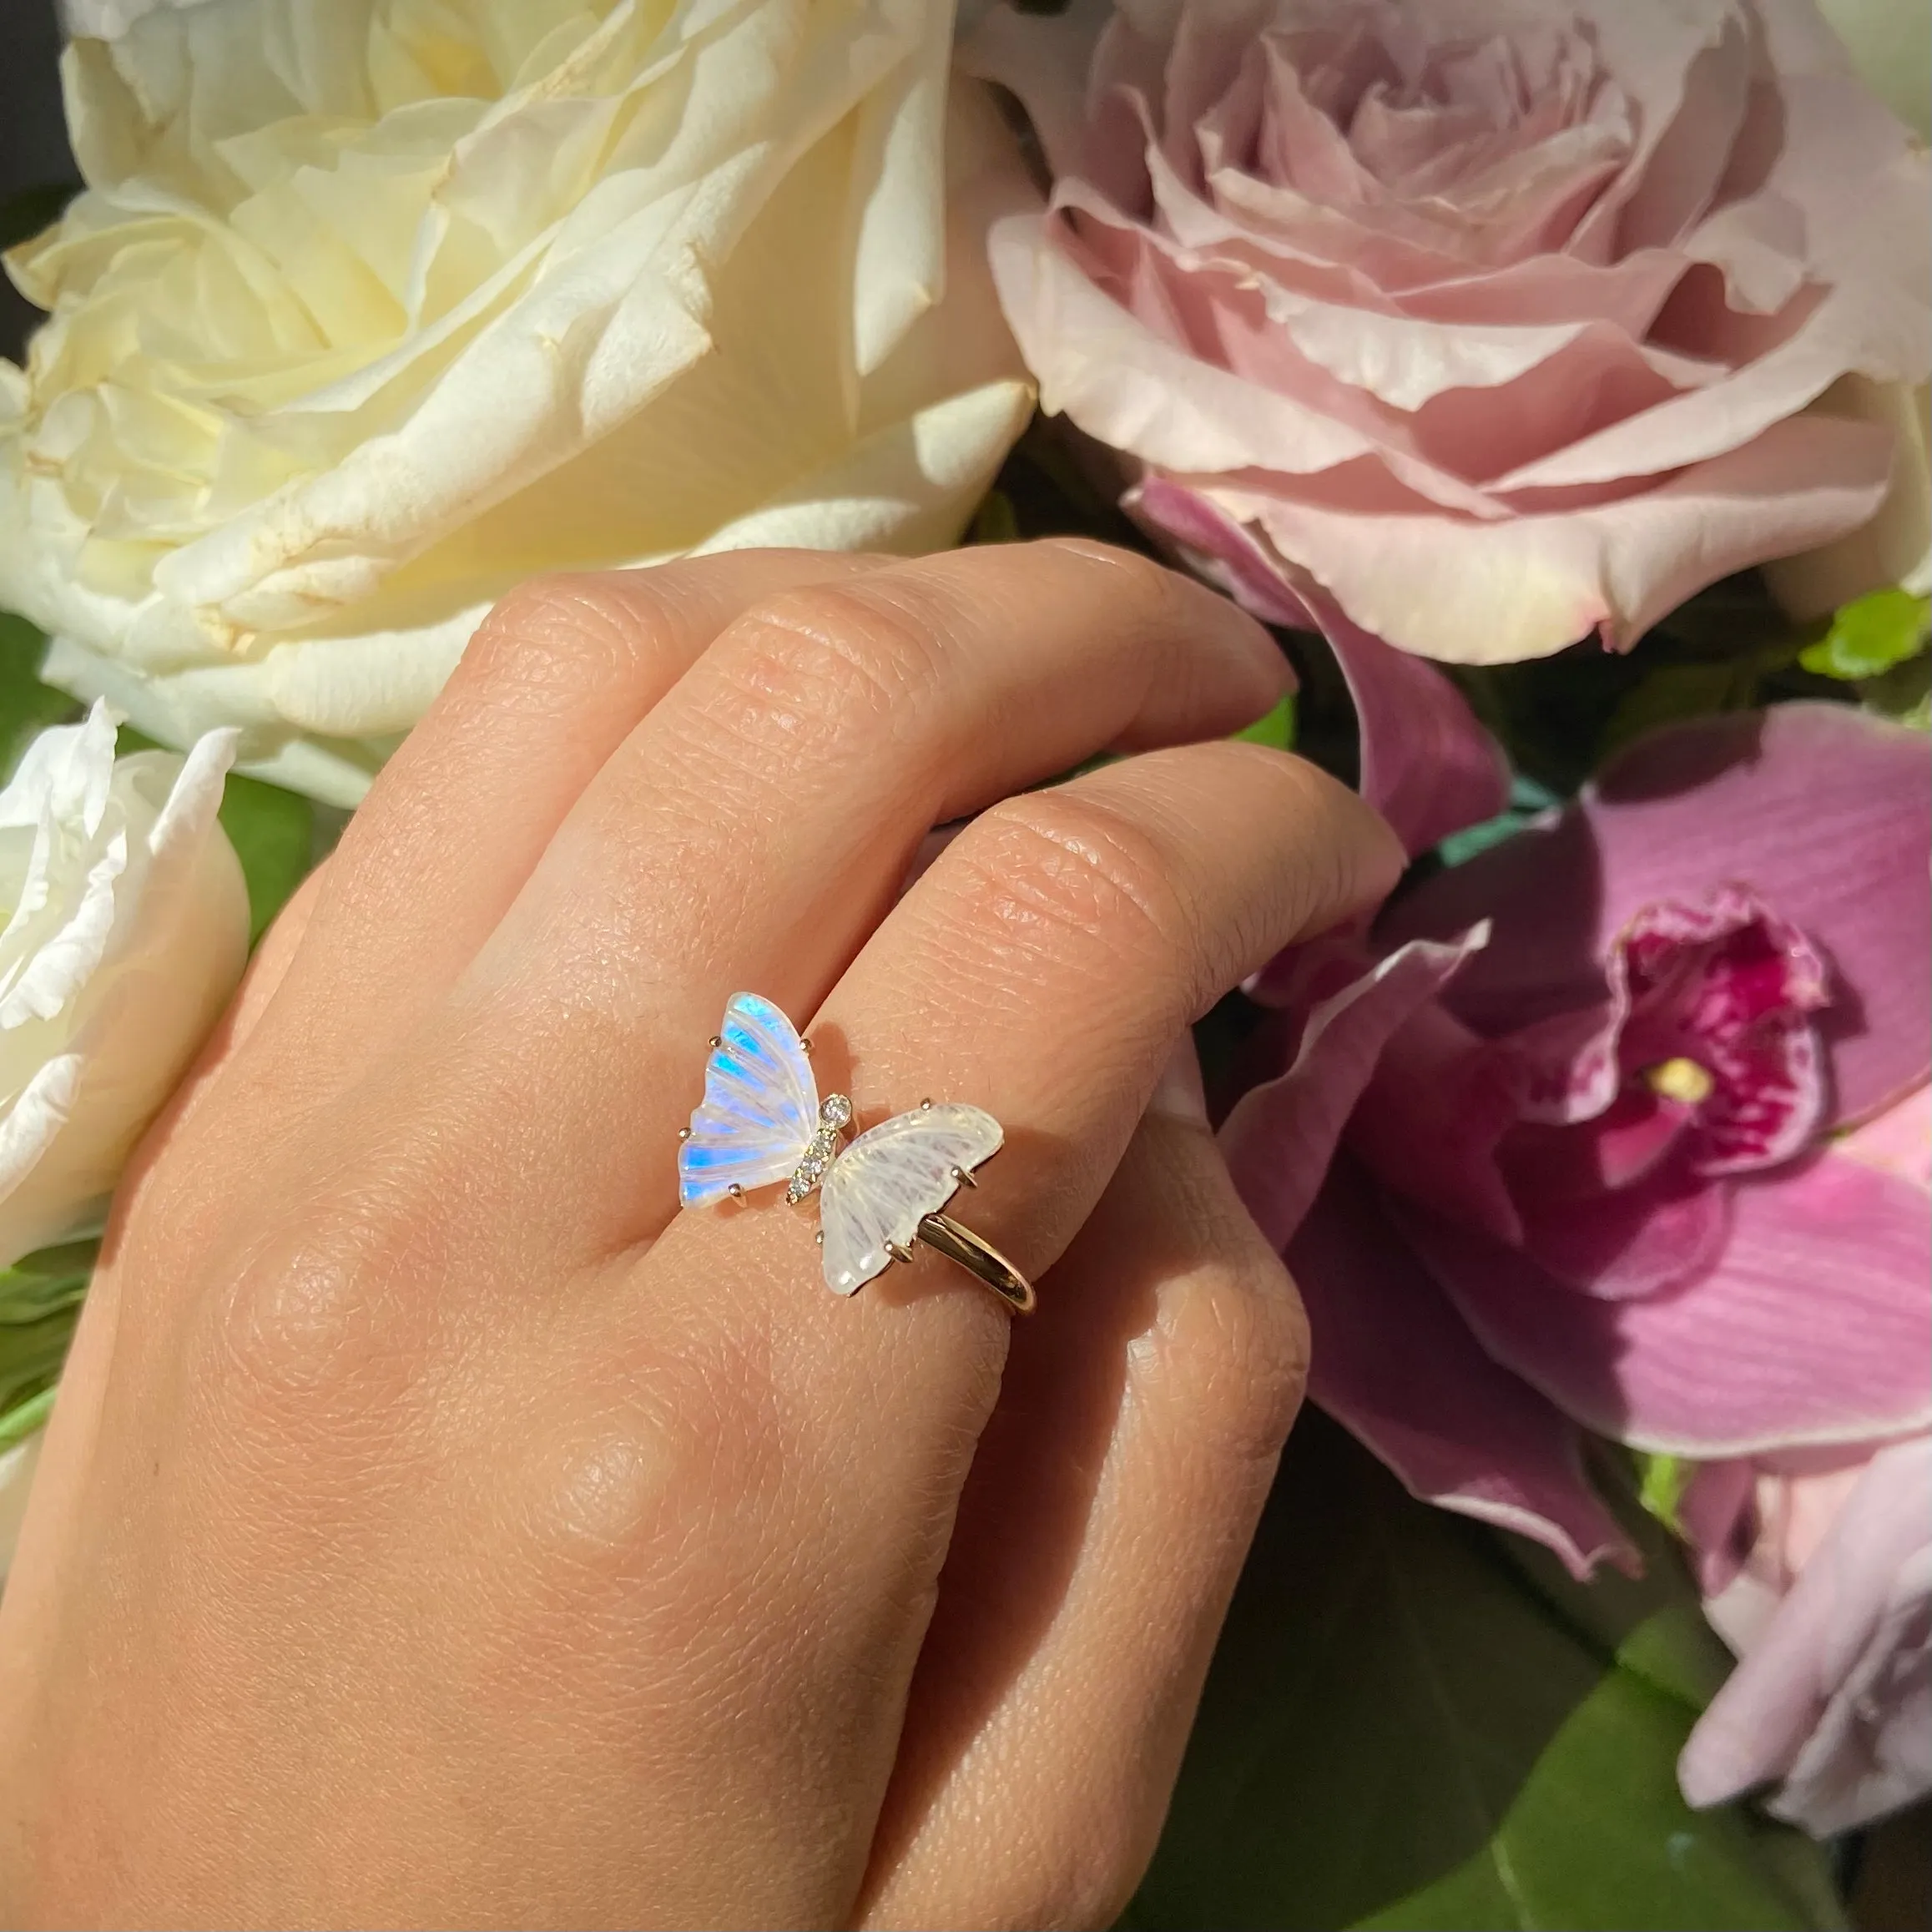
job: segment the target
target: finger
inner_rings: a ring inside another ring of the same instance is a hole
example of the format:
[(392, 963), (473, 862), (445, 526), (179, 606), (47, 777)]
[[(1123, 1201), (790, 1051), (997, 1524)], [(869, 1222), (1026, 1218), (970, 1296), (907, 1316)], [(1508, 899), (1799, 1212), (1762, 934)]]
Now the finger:
[(284, 1013), (300, 1031), (305, 1095), (327, 1089), (322, 1060), (340, 1070), (370, 1062), (390, 1042), (406, 1036), (496, 926), (570, 808), (609, 755), (725, 626), (752, 604), (786, 590), (860, 576), (877, 566), (870, 557), (777, 550), (688, 560), (651, 569), (536, 578), (505, 598), (484, 621), (437, 700), (386, 766), (335, 851)]
[[(929, 827), (1062, 770), (1101, 749), (1221, 735), (1266, 710), (1288, 678), (1273, 640), (1227, 600), (1141, 559), (1085, 544), (1049, 543), (945, 556), (764, 602), (729, 628), (609, 760), (568, 818), (465, 985), (475, 998), (457, 1019), (490, 1042), (477, 1077), (523, 1092), (532, 1198), (518, 1206), (566, 1238), (609, 1250), (660, 1227), (674, 1207), (674, 1168), (658, 1156), (697, 1098), (692, 1047), (714, 1032), (728, 996), (751, 986), (795, 1011), (816, 1003), (890, 905)], [(566, 1131), (581, 1153), (568, 1190), (554, 1188), (538, 1155)]]
[[(934, 1097), (972, 1102), (1004, 1122), (1006, 1148), (953, 1210), (1037, 1279), (1071, 1240), (1114, 1170), (1178, 1031), (1227, 988), (1297, 936), (1362, 910), (1389, 888), (1402, 864), (1394, 839), (1352, 794), (1296, 759), (1248, 745), (1222, 744), (1149, 754), (995, 808), (967, 826), (869, 941), (815, 1021), (829, 1072), (848, 1073), (869, 1121)], [(733, 1610), (693, 1669), (715, 1669), (754, 1749), (770, 1711), (839, 1707), (838, 1735), (800, 1737), (797, 1751), (825, 1750), (857, 1792), (889, 1770), (907, 1682), (973, 1449), (998, 1385), (1010, 1319), (986, 1289), (931, 1254), (843, 1301), (823, 1289), (810, 1214), (773, 1206), (682, 1213), (627, 1279), (557, 1345), (579, 1396), (686, 1420), (704, 1521), (680, 1535), (704, 1549), (706, 1581)]]
[(1047, 1283), (1040, 1318), (1017, 1334), (998, 1403), (973, 1463), (911, 1694), (900, 1753), (876, 1838), (860, 1923), (870, 1926), (1086, 1926), (1112, 1924), (1151, 1856), (1223, 1617), (1306, 1380), (1307, 1326), (1293, 1284), (1239, 1202), (1208, 1129), (1190, 1042), (1181, 1071), (1167, 1077), (1100, 1203)]

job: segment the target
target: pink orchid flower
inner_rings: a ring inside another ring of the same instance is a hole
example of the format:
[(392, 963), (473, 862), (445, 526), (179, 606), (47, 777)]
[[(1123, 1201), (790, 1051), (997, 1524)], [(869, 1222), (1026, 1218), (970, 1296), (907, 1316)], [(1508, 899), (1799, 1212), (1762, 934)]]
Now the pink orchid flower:
[[(1632, 1554), (1582, 1466), (1586, 1431), (1702, 1462), (1857, 1445), (1924, 1429), (1932, 1419), (1932, 1233), (1921, 1188), (1836, 1149), (1834, 1137), (1924, 1085), (1932, 1070), (1932, 767), (1923, 737), (1841, 706), (1803, 704), (1670, 727), (1624, 752), (1576, 802), (1402, 896), (1363, 941), (1306, 949), (1271, 966), (1254, 988), (1299, 1034), (1292, 1064), (1240, 1098), (1223, 1128), (1228, 1160), (1259, 1223), (1289, 1254), (1312, 1316), (1314, 1394), (1424, 1498), (1537, 1537), (1579, 1573)], [(1365, 789), (1420, 852), (1503, 801), (1495, 754), (1446, 680), (1324, 612), (1363, 716)]]

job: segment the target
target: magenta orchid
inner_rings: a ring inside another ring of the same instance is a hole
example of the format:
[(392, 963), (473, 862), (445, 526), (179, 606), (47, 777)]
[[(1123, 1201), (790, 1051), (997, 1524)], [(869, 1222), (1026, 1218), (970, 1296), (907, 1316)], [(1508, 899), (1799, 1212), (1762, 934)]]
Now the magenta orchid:
[[(1259, 1222), (1289, 1254), (1314, 1325), (1314, 1393), (1424, 1497), (1538, 1537), (1580, 1574), (1631, 1552), (1582, 1469), (1585, 1431), (1702, 1461), (1870, 1442), (1922, 1429), (1932, 1417), (1932, 1237), (1922, 1188), (1834, 1149), (1833, 1135), (1924, 1085), (1932, 1068), (1932, 767), (1923, 737), (1839, 705), (1798, 704), (1668, 728), (1617, 757), (1576, 803), (1422, 884), (1386, 911), (1370, 941), (1308, 949), (1272, 966), (1254, 989), (1299, 1032), (1293, 1064), (1239, 1099), (1223, 1129), (1229, 1161)], [(1331, 622), (1364, 716), (1366, 785), (1419, 850), (1481, 814), (1481, 733), (1441, 675)], [(1404, 752), (1451, 743), (1441, 792)]]

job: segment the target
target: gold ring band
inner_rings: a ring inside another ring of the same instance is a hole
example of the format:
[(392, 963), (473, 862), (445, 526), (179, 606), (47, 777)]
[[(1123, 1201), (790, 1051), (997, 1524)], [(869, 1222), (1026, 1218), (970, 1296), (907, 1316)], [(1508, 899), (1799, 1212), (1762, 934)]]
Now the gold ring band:
[(1021, 1314), (1033, 1312), (1037, 1299), (1032, 1285), (1016, 1268), (981, 1237), (941, 1212), (927, 1214), (918, 1225), (916, 1238), (970, 1272), (1006, 1303), (1012, 1312)]

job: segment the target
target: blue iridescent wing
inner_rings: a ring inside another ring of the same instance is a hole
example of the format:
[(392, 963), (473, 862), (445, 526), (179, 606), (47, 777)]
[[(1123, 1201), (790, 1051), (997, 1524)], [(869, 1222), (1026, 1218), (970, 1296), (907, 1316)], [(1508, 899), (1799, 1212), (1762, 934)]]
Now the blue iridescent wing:
[(719, 1042), (707, 1062), (704, 1101), (692, 1116), (689, 1136), (679, 1148), (680, 1203), (687, 1207), (705, 1206), (726, 1196), (734, 1186), (748, 1191), (790, 1177), (816, 1132), (820, 1103), (810, 1063), (795, 1028), (772, 1001), (742, 992), (729, 1001)]

